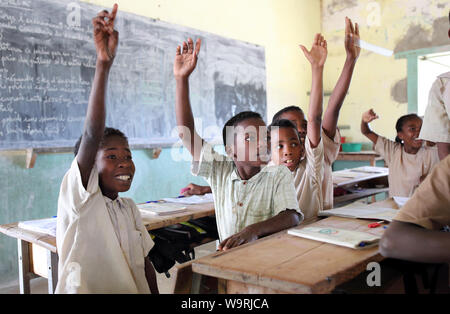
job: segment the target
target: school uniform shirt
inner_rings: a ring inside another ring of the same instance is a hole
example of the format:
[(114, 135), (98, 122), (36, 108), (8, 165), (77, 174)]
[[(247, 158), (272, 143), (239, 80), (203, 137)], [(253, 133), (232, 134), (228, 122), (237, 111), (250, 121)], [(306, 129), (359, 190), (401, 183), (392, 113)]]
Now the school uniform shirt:
[(324, 210), (333, 208), (334, 190), (332, 175), (332, 165), (337, 158), (338, 157), (341, 143), (341, 137), (340, 133), (337, 128), (334, 138), (332, 139), (327, 136), (322, 129), (322, 133), (324, 156), (324, 165), (322, 190), (323, 196), (323, 208)]
[(430, 230), (440, 230), (450, 225), (450, 154), (436, 165), (431, 173), (419, 187), (411, 198), (399, 211), (393, 220), (416, 224)]
[(143, 223), (139, 212), (133, 200), (126, 198), (119, 198), (111, 200), (103, 196), (99, 186), (99, 177), (97, 167), (93, 165), (86, 190), (82, 183), (81, 175), (76, 158), (62, 181), (58, 202), (57, 227), (57, 249), (59, 257), (58, 270), (58, 282), (55, 293), (150, 293), (145, 274), (145, 263), (144, 259), (153, 245), (152, 241)]
[(426, 108), (419, 138), (428, 141), (446, 143), (450, 143), (450, 72), (446, 72), (438, 76), (431, 88), (429, 93), (428, 104)]
[(241, 231), (247, 226), (264, 221), (275, 216), (286, 209), (296, 210), (303, 221), (303, 215), (299, 208), (295, 193), (294, 185), (290, 171), (286, 166), (264, 166), (260, 172), (248, 180), (242, 180), (232, 159), (217, 153), (210, 144), (204, 143), (199, 162), (192, 161), (192, 175), (204, 177), (209, 184), (214, 198), (215, 212), (220, 242)]
[(379, 135), (374, 150), (384, 158), (385, 162), (389, 168), (389, 174), (388, 178), (389, 188), (389, 196), (395, 196), (410, 197), (420, 184), (431, 171), (434, 165), (438, 163), (439, 159), (437, 150), (430, 147), (424, 146), (415, 154), (409, 154), (405, 152), (403, 146), (399, 143), (387, 139)]
[[(306, 137), (305, 148), (306, 158), (302, 159), (296, 169), (291, 174), (293, 177), (294, 184), (299, 207), (303, 214), (305, 221), (309, 220), (312, 218), (317, 217), (318, 212), (323, 211), (323, 200), (322, 187), (324, 168), (324, 149), (322, 139), (316, 148), (312, 148), (309, 139)], [(268, 165), (274, 165), (273, 160)]]

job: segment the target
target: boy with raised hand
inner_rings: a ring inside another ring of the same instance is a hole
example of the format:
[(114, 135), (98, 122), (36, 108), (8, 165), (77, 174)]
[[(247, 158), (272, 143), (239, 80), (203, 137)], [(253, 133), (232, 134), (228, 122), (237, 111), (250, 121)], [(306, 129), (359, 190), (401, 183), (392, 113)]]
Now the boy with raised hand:
[(59, 258), (57, 293), (158, 293), (155, 271), (147, 255), (153, 243), (142, 221), (139, 211), (132, 199), (119, 197), (117, 193), (129, 190), (135, 172), (135, 168), (126, 136), (118, 130), (105, 127), (105, 103), (107, 82), (118, 44), (118, 32), (113, 29), (118, 7), (116, 3), (111, 13), (105, 10), (101, 12), (92, 20), (94, 31), (94, 40), (97, 53), (96, 69), (89, 101), (83, 133), (75, 147), (75, 158), (63, 179), (58, 200), (57, 231), (56, 239)]
[[(323, 70), (327, 55), (327, 44), (321, 34), (316, 34), (311, 50), (309, 51), (302, 45), (300, 46), (311, 65), (312, 75), (312, 83), (310, 101), (308, 115), (307, 134), (303, 144), (300, 136), (295, 124), (291, 121), (286, 119), (275, 120), (270, 126), (272, 163), (278, 165), (285, 165), (292, 173), (294, 184), (299, 205), (305, 217), (305, 220), (314, 219), (323, 208), (322, 189), (324, 153), (323, 152), (323, 145), (321, 137), (321, 130), (323, 95)], [(303, 146), (307, 157), (302, 159), (303, 151), (302, 153)]]
[(192, 173), (204, 177), (210, 185), (214, 197), (216, 217), (220, 241), (218, 250), (226, 250), (294, 226), (303, 220), (303, 215), (299, 209), (295, 194), (295, 190), (289, 170), (285, 167), (277, 166), (266, 167), (267, 157), (267, 128), (261, 116), (254, 112), (242, 112), (231, 118), (225, 125), (223, 129), (223, 139), (227, 156), (220, 155), (196, 133), (193, 116), (189, 100), (189, 76), (195, 68), (200, 50), (201, 41), (197, 40), (195, 45), (190, 37), (187, 42), (183, 42), (183, 48), (177, 47), (174, 65), (174, 74), (176, 81), (176, 116), (180, 137), (184, 145), (193, 156)]
[[(359, 28), (357, 23), (353, 26), (352, 21), (346, 17), (345, 22), (345, 40), (346, 60), (341, 74), (329, 100), (322, 122), (322, 131), (324, 162), (324, 166), (322, 186), (323, 202), (323, 209), (329, 209), (333, 207), (332, 163), (336, 160), (339, 153), (341, 139), (337, 124), (339, 113), (346, 95), (349, 88), (355, 65), (360, 53), (360, 48), (354, 44), (359, 40)], [(282, 119), (286, 119), (292, 121), (297, 127), (302, 142), (306, 143), (305, 139), (307, 134), (308, 124), (303, 110), (297, 106), (290, 106), (282, 109), (273, 116), (272, 122)]]

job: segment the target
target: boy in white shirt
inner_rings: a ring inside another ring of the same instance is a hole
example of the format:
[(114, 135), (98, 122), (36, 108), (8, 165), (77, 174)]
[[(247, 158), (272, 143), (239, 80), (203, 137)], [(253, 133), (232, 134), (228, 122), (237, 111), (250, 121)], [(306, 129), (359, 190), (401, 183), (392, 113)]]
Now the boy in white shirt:
[(102, 10), (93, 20), (94, 38), (97, 54), (96, 70), (89, 102), (83, 135), (75, 146), (75, 158), (61, 185), (58, 203), (57, 234), (57, 247), (59, 258), (59, 269), (56, 293), (151, 293), (158, 293), (154, 269), (147, 255), (153, 243), (143, 223), (139, 212), (132, 199), (118, 197), (118, 192), (129, 191), (135, 170), (127, 139), (123, 133), (117, 130), (105, 127), (105, 99), (107, 79), (113, 62), (118, 42), (118, 32), (114, 30), (114, 22), (117, 12), (117, 3), (111, 13)]
[(301, 137), (294, 122), (286, 119), (275, 120), (270, 126), (271, 156), (273, 164), (287, 166), (292, 173), (298, 201), (306, 220), (317, 217), (317, 213), (323, 210), (322, 186), (323, 174), (324, 153), (323, 144), (321, 137), (321, 125), (323, 94), (323, 69), (327, 54), (327, 44), (322, 35), (317, 34), (310, 52), (303, 46), (301, 46), (304, 53), (311, 64), (312, 74), (312, 84), (308, 118), (307, 130), (304, 145), (307, 157), (302, 159), (302, 148)]

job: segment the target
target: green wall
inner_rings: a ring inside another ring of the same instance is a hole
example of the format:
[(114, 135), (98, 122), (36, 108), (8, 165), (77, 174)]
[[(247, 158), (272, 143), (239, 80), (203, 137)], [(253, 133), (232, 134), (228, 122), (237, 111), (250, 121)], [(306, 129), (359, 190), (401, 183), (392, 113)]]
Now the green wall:
[[(62, 154), (39, 154), (33, 169), (25, 169), (25, 155), (8, 155), (3, 152), (0, 156), (0, 188), (2, 195), (0, 202), (0, 224), (6, 224), (26, 220), (51, 217), (57, 214), (57, 201), (61, 182), (73, 159), (73, 154), (68, 153)], [(190, 182), (206, 185), (205, 180), (190, 175), (190, 161), (174, 161), (171, 155), (171, 148), (162, 149), (159, 159), (152, 159), (148, 150), (139, 150), (133, 151), (133, 157), (136, 167), (136, 173), (130, 191), (121, 194), (121, 196), (132, 197), (137, 203), (149, 200), (160, 199), (164, 197), (177, 196), (180, 190)], [(18, 279), (17, 240), (0, 233), (0, 287)]]

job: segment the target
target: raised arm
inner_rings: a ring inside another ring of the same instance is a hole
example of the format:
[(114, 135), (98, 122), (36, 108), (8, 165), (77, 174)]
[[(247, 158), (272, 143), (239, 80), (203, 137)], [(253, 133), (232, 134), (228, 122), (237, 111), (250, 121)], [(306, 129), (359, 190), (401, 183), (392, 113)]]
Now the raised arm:
[(309, 52), (302, 44), (300, 46), (309, 62), (311, 63), (312, 77), (312, 82), (308, 115), (307, 136), (310, 142), (312, 148), (317, 147), (320, 142), (321, 136), (321, 127), (323, 107), (323, 70), (327, 55), (327, 43), (321, 34), (316, 34), (313, 45)]
[(93, 26), (93, 34), (97, 55), (96, 68), (89, 100), (83, 134), (78, 153), (76, 157), (80, 169), (83, 186), (87, 188), (88, 181), (92, 168), (94, 164), (99, 144), (102, 138), (105, 126), (105, 103), (108, 75), (114, 59), (118, 42), (118, 32), (114, 30), (114, 22), (117, 12), (118, 7), (116, 3), (110, 13), (105, 10), (101, 12), (92, 20)]
[(329, 100), (327, 108), (324, 115), (322, 127), (325, 133), (330, 139), (334, 139), (336, 131), (340, 110), (343, 104), (346, 95), (349, 88), (355, 65), (360, 53), (360, 48), (354, 44), (360, 38), (359, 33), (359, 28), (356, 22), (354, 28), (350, 19), (346, 17), (345, 21), (346, 25), (345, 30), (345, 41), (346, 59), (341, 74)]
[(373, 109), (368, 110), (370, 111), (365, 112), (362, 116), (361, 126), (361, 130), (362, 134), (369, 138), (375, 145), (378, 139), (378, 134), (377, 134), (370, 129), (369, 124), (372, 120), (378, 119), (378, 115), (373, 111)]
[(189, 77), (195, 68), (197, 63), (198, 55), (200, 51), (201, 41), (199, 38), (194, 46), (193, 40), (189, 38), (187, 43), (183, 41), (183, 49), (179, 45), (177, 48), (173, 69), (176, 82), (176, 102), (175, 106), (176, 118), (179, 135), (182, 140), (184, 146), (189, 150), (195, 161), (199, 161), (203, 141), (198, 134), (195, 129), (194, 119), (189, 98)]

